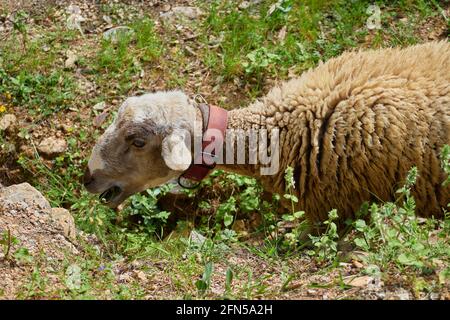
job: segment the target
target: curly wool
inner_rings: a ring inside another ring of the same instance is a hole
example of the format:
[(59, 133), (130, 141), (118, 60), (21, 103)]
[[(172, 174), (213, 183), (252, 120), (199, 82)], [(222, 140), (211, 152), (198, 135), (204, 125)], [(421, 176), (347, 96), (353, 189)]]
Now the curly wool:
[[(419, 176), (412, 193), (416, 200), (416, 210), (419, 215), (440, 217), (450, 198), (450, 186), (441, 186), (446, 177), (440, 165), (440, 152), (444, 144), (450, 144), (450, 44), (445, 42), (436, 42), (400, 49), (388, 49), (347, 53), (321, 64), (316, 68), (271, 90), (269, 94), (247, 108), (229, 111), (229, 127), (242, 129), (279, 127), (281, 148), (280, 171), (276, 176), (261, 176), (262, 185), (269, 191), (285, 194), (284, 171), (288, 166), (293, 167), (299, 209), (304, 210), (311, 221), (316, 222), (325, 220), (330, 209), (336, 208), (342, 220), (354, 216), (364, 201), (388, 201), (396, 199), (396, 190), (404, 183), (408, 170), (417, 165)], [(256, 168), (247, 168), (240, 172), (255, 175)]]

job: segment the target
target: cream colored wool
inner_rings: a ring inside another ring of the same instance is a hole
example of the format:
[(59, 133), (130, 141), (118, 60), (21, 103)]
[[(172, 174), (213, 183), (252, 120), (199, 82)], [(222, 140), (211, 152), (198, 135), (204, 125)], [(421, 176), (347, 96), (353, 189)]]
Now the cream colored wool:
[[(300, 78), (289, 81), (271, 90), (267, 96), (247, 108), (230, 111), (229, 128), (280, 128), (281, 146), (281, 170), (277, 176), (261, 176), (262, 185), (269, 191), (284, 193), (284, 169), (289, 166), (293, 167), (299, 200), (298, 208), (304, 210), (311, 221), (323, 221), (331, 209), (336, 208), (341, 218), (352, 217), (364, 201), (386, 201), (395, 199), (397, 190), (403, 183), (408, 171), (414, 166), (418, 167), (419, 175), (413, 194), (417, 203), (417, 213), (423, 216), (442, 216), (444, 207), (450, 202), (450, 188), (441, 186), (446, 176), (440, 166), (440, 151), (444, 144), (450, 144), (450, 43), (440, 42), (414, 46), (403, 49), (387, 49), (371, 51), (346, 53), (302, 74)], [(244, 168), (241, 173), (257, 172), (256, 168)]]

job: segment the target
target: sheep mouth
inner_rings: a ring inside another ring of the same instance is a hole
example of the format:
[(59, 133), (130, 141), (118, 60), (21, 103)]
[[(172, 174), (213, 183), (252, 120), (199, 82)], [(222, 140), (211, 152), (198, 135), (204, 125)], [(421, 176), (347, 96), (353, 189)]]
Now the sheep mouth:
[(122, 190), (121, 188), (117, 186), (114, 186), (106, 190), (102, 193), (100, 194), (99, 198), (103, 203), (107, 204), (111, 203), (116, 199), (122, 194)]

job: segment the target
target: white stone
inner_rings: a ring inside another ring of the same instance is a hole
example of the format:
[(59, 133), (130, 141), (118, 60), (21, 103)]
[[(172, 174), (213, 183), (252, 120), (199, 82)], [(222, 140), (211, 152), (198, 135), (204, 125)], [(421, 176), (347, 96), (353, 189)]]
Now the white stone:
[(65, 68), (70, 69), (74, 68), (75, 66), (76, 61), (78, 60), (78, 56), (73, 52), (69, 50), (66, 54), (67, 59), (65, 61)]
[(196, 7), (184, 6), (178, 6), (173, 8), (169, 11), (164, 13), (161, 13), (160, 16), (163, 20), (169, 21), (173, 21), (177, 18), (187, 18), (192, 20), (200, 17), (203, 13), (200, 9)]
[(39, 152), (40, 153), (46, 156), (51, 157), (64, 153), (67, 149), (67, 144), (65, 140), (66, 139), (50, 137), (41, 141), (37, 148)]
[(134, 30), (129, 27), (125, 26), (120, 26), (116, 27), (109, 29), (103, 33), (103, 37), (105, 40), (109, 40), (116, 43), (120, 35), (132, 35), (134, 34)]
[(15, 115), (11, 114), (5, 114), (0, 120), (0, 130), (4, 130), (5, 131), (9, 129), (9, 128), (13, 126), (17, 123), (17, 119)]
[(51, 216), (53, 221), (55, 222), (62, 228), (64, 236), (69, 239), (74, 240), (76, 239), (76, 231), (75, 222), (73, 217), (68, 210), (67, 210), (63, 208), (52, 208), (51, 211)]
[(93, 106), (93, 109), (99, 111), (103, 111), (105, 109), (106, 105), (107, 104), (103, 101), (102, 101), (98, 103)]
[(15, 203), (19, 204), (23, 207), (28, 207), (29, 204), (35, 204), (41, 209), (45, 209), (50, 210), (51, 208), (49, 202), (44, 198), (42, 194), (28, 183), (21, 183), (23, 184), (14, 185), (0, 189), (0, 203), (6, 202), (11, 203)]

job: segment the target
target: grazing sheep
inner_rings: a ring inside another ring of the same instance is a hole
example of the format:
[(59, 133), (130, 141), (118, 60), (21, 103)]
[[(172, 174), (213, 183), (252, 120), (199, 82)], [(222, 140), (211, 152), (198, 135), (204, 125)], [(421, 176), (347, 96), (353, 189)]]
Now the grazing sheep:
[[(293, 167), (299, 209), (304, 210), (312, 223), (325, 220), (330, 209), (336, 208), (342, 220), (353, 216), (364, 201), (387, 201), (395, 198), (395, 192), (403, 182), (410, 168), (417, 165), (419, 176), (413, 191), (417, 204), (417, 213), (423, 216), (442, 217), (442, 209), (450, 200), (450, 187), (441, 186), (446, 176), (440, 166), (440, 151), (444, 144), (450, 144), (450, 43), (436, 42), (400, 49), (387, 49), (345, 53), (271, 90), (268, 95), (246, 108), (228, 111), (228, 128), (241, 129), (279, 129), (280, 157), (278, 174), (260, 176), (260, 164), (218, 165), (217, 168), (257, 177), (267, 191), (283, 194), (285, 190), (284, 170), (289, 166)], [(178, 91), (157, 93), (128, 98), (121, 107), (115, 121), (106, 131), (94, 148), (86, 174), (85, 185), (90, 192), (102, 193), (112, 207), (116, 206), (132, 194), (164, 183), (179, 176), (188, 166), (193, 157), (191, 146), (176, 129), (184, 129), (194, 135), (194, 129), (202, 128), (202, 113), (186, 95)]]

